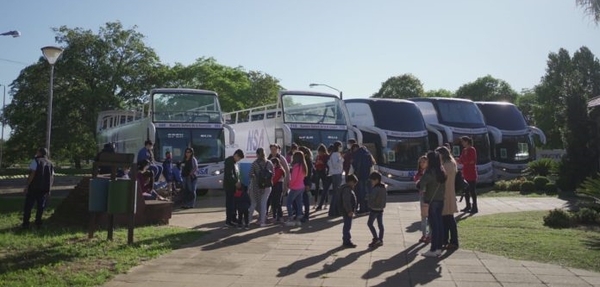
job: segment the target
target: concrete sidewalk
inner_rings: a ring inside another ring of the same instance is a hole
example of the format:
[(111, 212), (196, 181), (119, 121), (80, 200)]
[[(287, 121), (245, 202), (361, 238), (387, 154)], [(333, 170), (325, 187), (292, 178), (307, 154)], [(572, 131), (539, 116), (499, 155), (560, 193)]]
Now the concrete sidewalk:
[[(544, 286), (600, 286), (600, 274), (596, 273), (553, 265), (507, 259), (503, 257), (460, 249), (453, 252), (445, 252), (440, 259), (424, 258), (420, 254), (429, 248), (425, 245), (416, 243), (420, 237), (418, 204), (414, 195), (391, 195), (384, 215), (385, 229), (385, 245), (375, 250), (366, 247), (372, 238), (366, 224), (367, 216), (359, 217), (354, 221), (352, 230), (353, 240), (359, 246), (354, 249), (341, 249), (341, 219), (330, 220), (324, 211), (317, 212), (310, 222), (301, 227), (290, 228), (276, 225), (261, 228), (254, 226), (248, 231), (222, 227), (224, 222), (223, 197), (202, 198), (198, 208), (176, 212), (171, 221), (173, 225), (211, 231), (191, 246), (180, 249), (134, 268), (126, 274), (119, 275), (106, 285), (111, 287), (122, 286), (205, 286), (209, 287), (228, 286), (341, 286), (345, 287), (362, 286), (391, 286), (395, 287), (414, 286), (515, 286), (539, 287)], [(554, 198), (481, 198), (480, 203), (481, 213), (477, 215), (528, 210), (546, 210), (564, 206), (567, 202)]]

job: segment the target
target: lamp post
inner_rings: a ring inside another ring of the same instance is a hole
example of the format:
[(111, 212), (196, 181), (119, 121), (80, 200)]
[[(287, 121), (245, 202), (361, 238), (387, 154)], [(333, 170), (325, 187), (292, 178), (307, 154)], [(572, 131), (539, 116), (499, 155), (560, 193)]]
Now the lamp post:
[(58, 47), (52, 46), (47, 46), (42, 48), (41, 49), (43, 54), (45, 58), (51, 66), (50, 75), (49, 98), (48, 102), (47, 115), (46, 145), (45, 145), (48, 152), (48, 157), (50, 153), (51, 128), (52, 118), (52, 112), (53, 90), (53, 83), (54, 65), (62, 53), (64, 49)]
[(2, 145), (0, 147), (0, 169), (2, 168), (3, 156), (3, 151), (5, 143), (4, 139), (4, 135), (5, 119), (4, 120), (5, 114), (5, 105), (6, 89), (6, 85), (2, 84), (0, 84), (1, 85), (3, 86), (3, 92), (2, 111), (2, 120), (1, 129), (0, 140), (2, 141)]
[(338, 92), (339, 92), (339, 96), (341, 100), (343, 99), (343, 95), (342, 91), (338, 89), (333, 87), (326, 84), (312, 83), (309, 85), (312, 89), (312, 87), (319, 86), (324, 86), (334, 90)]
[(3, 32), (5, 33), (0, 33), (0, 36), (12, 36), (14, 38), (18, 37), (22, 34), (18, 31), (14, 30), (13, 31)]

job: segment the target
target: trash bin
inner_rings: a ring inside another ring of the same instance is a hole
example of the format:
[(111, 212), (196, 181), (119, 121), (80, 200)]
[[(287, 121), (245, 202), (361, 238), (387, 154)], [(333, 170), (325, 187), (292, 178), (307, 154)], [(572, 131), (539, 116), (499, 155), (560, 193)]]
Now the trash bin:
[(108, 191), (107, 208), (107, 212), (112, 214), (123, 213), (127, 213), (131, 208), (130, 194), (131, 190), (131, 185), (136, 183), (133, 181), (128, 179), (126, 180), (111, 180), (109, 184)]
[(109, 184), (109, 179), (101, 178), (90, 179), (89, 190), (89, 197), (88, 206), (90, 212), (107, 212), (107, 203)]

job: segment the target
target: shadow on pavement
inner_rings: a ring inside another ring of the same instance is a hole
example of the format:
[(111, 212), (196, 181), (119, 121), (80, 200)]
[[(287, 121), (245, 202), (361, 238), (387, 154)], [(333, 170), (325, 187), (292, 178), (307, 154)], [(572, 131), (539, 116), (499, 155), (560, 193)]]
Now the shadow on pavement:
[(368, 279), (375, 278), (386, 272), (391, 271), (397, 270), (415, 260), (421, 250), (428, 245), (417, 243), (415, 243), (401, 252), (388, 259), (381, 259), (376, 261), (372, 263), (371, 267), (372, 268), (362, 275), (362, 279)]
[(307, 267), (312, 266), (326, 259), (330, 256), (346, 248), (342, 247), (344, 246), (340, 246), (329, 250), (324, 252), (324, 253), (303, 259), (294, 262), (289, 265), (278, 269), (279, 273), (276, 277), (281, 277), (288, 276), (293, 274), (297, 271)]
[(374, 249), (367, 249), (351, 253), (344, 257), (338, 257), (335, 261), (330, 264), (324, 264), (322, 269), (314, 272), (312, 272), (306, 275), (306, 278), (318, 278), (328, 273), (334, 272), (342, 268), (351, 264), (356, 261), (360, 257), (365, 254), (369, 253)]

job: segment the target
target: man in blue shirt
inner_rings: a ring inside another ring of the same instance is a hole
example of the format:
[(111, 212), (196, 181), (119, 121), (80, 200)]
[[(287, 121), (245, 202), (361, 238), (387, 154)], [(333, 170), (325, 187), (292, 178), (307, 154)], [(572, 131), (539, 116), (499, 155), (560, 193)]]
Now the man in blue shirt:
[(153, 154), (153, 144), (151, 140), (146, 140), (145, 142), (145, 146), (138, 152), (137, 159), (138, 164), (142, 161), (148, 160), (150, 163), (148, 170), (152, 171), (154, 175), (154, 178), (155, 182), (158, 182), (163, 170), (162, 166), (156, 164)]

